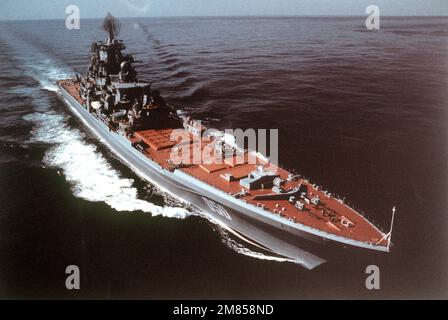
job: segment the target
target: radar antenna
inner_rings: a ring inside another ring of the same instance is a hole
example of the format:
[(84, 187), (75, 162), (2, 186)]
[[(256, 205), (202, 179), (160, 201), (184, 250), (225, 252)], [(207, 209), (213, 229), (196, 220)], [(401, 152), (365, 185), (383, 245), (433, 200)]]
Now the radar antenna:
[(103, 28), (108, 34), (109, 38), (109, 42), (111, 42), (119, 35), (121, 27), (121, 24), (109, 11), (103, 21)]

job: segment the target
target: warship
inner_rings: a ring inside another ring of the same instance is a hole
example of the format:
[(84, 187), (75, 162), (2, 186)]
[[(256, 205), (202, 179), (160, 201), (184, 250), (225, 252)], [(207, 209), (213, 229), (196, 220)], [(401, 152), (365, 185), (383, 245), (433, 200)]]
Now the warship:
[[(326, 247), (349, 247), (388, 252), (390, 248), (392, 227), (388, 233), (383, 232), (360, 213), (346, 204), (343, 200), (311, 182), (303, 176), (289, 172), (271, 161), (263, 154), (241, 147), (226, 133), (216, 130), (209, 134), (209, 130), (189, 117), (179, 115), (174, 107), (169, 105), (151, 83), (138, 80), (133, 56), (123, 53), (125, 46), (122, 40), (117, 39), (121, 24), (109, 13), (102, 24), (107, 36), (105, 41), (92, 42), (90, 64), (85, 77), (75, 74), (74, 78), (57, 80), (59, 93), (70, 109), (106, 146), (137, 174), (168, 193), (207, 214), (219, 223), (229, 228), (236, 234), (261, 249), (295, 261), (308, 269), (312, 269), (325, 262), (324, 258), (307, 250), (310, 244)], [(179, 141), (173, 138), (173, 133), (183, 133), (188, 139), (183, 143), (182, 150), (191, 150), (190, 158), (195, 148), (200, 150), (212, 146), (211, 158), (199, 161), (173, 161), (172, 154), (179, 146)], [(219, 156), (224, 161), (217, 161)]]

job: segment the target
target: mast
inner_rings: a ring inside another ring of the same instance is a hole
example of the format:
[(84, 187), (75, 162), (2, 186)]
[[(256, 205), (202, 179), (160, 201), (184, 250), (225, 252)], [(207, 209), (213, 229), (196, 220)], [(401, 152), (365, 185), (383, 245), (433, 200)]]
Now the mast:
[(381, 238), (376, 244), (377, 245), (383, 241), (383, 240), (387, 239), (388, 242), (387, 247), (389, 250), (391, 243), (391, 237), (393, 229), (394, 220), (396, 208), (394, 205), (392, 209), (392, 213), (391, 224), (390, 231)]
[(120, 22), (109, 12), (106, 16), (103, 21), (103, 28), (108, 34), (108, 43), (112, 43), (116, 36), (118, 36), (120, 32), (121, 26)]

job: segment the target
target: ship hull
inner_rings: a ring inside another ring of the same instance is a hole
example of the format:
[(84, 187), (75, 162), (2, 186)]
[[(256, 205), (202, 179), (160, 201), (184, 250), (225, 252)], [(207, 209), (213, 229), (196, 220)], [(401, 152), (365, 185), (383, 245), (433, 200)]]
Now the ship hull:
[[(316, 230), (299, 229), (290, 222), (277, 216), (271, 217), (260, 209), (240, 201), (221, 191), (209, 186), (180, 170), (168, 171), (131, 146), (131, 142), (125, 137), (118, 133), (109, 130), (108, 126), (97, 119), (84, 108), (63, 87), (59, 86), (59, 91), (72, 112), (93, 132), (97, 135), (100, 141), (104, 144), (135, 172), (140, 176), (180, 200), (188, 203), (210, 216), (215, 221), (231, 229), (238, 235), (250, 241), (257, 246), (293, 260), (308, 269), (312, 269), (323, 263), (324, 259), (302, 249), (303, 246), (308, 247), (309, 243), (304, 243), (302, 239), (310, 240), (315, 243), (325, 243), (325, 245), (353, 245), (363, 248), (364, 244), (349, 240), (333, 238), (328, 234), (321, 234)], [(370, 249), (376, 249), (365, 246)]]

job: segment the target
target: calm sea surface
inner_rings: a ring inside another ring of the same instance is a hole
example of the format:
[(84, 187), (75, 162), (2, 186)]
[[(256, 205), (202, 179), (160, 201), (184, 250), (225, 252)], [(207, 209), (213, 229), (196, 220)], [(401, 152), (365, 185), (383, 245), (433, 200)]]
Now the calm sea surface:
[[(259, 253), (198, 213), (170, 198), (134, 174), (93, 137), (67, 109), (55, 92), (54, 81), (86, 70), (91, 42), (104, 38), (100, 20), (81, 20), (81, 30), (67, 31), (64, 21), (0, 22), (0, 296), (6, 298), (67, 298), (76, 297), (99, 298), (413, 298), (448, 297), (447, 268), (447, 186), (448, 18), (382, 18), (381, 30), (373, 32), (365, 30), (363, 18), (212, 18), (124, 19), (120, 36), (136, 59), (140, 79), (151, 81), (172, 105), (216, 128), (279, 128), (280, 164), (295, 169), (315, 182), (344, 197), (385, 229), (389, 228), (391, 207), (397, 207), (392, 253), (335, 258), (311, 272), (298, 265)], [(81, 292), (65, 290), (65, 267), (72, 263), (81, 268)], [(381, 272), (381, 290), (373, 292), (365, 289), (365, 267), (370, 264), (379, 265)]]

